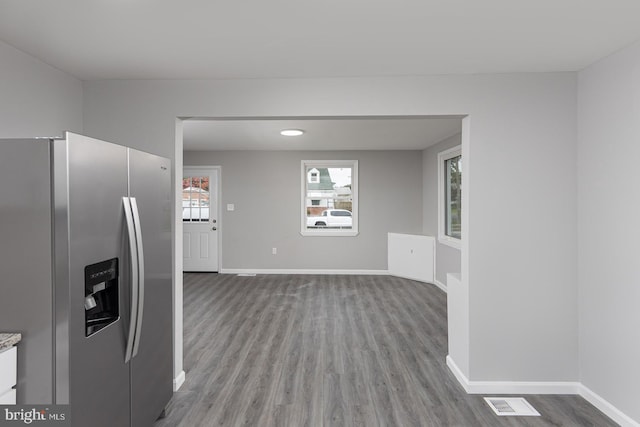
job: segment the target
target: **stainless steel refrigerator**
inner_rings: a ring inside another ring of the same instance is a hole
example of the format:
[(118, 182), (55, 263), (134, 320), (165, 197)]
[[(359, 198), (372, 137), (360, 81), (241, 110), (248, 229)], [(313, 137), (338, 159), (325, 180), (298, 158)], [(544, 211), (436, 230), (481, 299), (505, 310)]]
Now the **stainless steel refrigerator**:
[(151, 426), (172, 396), (172, 297), (171, 220), (172, 202), (170, 160), (154, 155), (72, 133), (66, 133), (61, 139), (0, 140), (0, 332), (21, 332), (23, 337), (18, 349), (17, 404), (69, 404), (72, 426), (85, 427)]

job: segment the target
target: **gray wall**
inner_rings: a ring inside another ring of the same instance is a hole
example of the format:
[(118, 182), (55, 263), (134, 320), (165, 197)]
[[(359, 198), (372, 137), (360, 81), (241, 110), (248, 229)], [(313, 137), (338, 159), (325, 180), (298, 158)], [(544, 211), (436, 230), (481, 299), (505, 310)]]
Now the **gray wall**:
[[(387, 232), (417, 233), (422, 227), (422, 169), (419, 151), (322, 151), (318, 152), (302, 151), (218, 151), (214, 152), (184, 152), (184, 165), (222, 165), (222, 207), (231, 202), (236, 205), (233, 212), (222, 211), (221, 235), (222, 239), (222, 269), (316, 269), (387, 270)], [(300, 235), (301, 177), (301, 160), (359, 160), (359, 235), (355, 237), (304, 237)], [(277, 256), (270, 253), (273, 247), (279, 248)]]
[(442, 284), (446, 286), (446, 277), (447, 273), (461, 273), (461, 250), (438, 242), (438, 153), (445, 150), (456, 146), (461, 145), (461, 134), (457, 134), (439, 143), (424, 150), (422, 154), (423, 174), (423, 232), (424, 234), (436, 237), (436, 279)]
[(23, 53), (0, 41), (0, 137), (4, 138), (46, 136), (59, 136), (66, 130), (82, 133), (82, 85), (80, 80), (53, 68), (34, 58)]
[[(50, 295), (25, 295), (25, 290), (47, 292), (47, 281), (50, 277), (49, 245), (43, 244), (37, 251), (33, 251), (33, 242), (46, 242), (50, 229), (48, 171), (45, 166), (48, 159), (48, 151), (42, 147), (31, 149), (33, 164), (43, 164), (39, 175), (20, 177), (20, 171), (10, 171), (20, 167), (19, 163), (3, 164), (2, 168), (5, 187), (1, 193), (5, 203), (1, 209), (4, 221), (10, 216), (12, 223), (3, 223), (0, 232), (4, 244), (11, 244), (12, 255), (24, 258), (24, 250), (29, 250), (30, 261), (39, 261), (29, 272), (28, 278), (35, 279), (32, 283), (25, 283), (18, 295), (9, 296), (17, 290), (6, 281), (19, 274), (25, 263), (15, 262), (10, 267), (11, 256), (5, 257), (1, 274), (9, 276), (0, 285), (1, 304), (4, 320), (0, 325), (1, 332), (23, 332), (23, 339), (18, 348), (18, 374), (17, 399), (19, 403), (48, 403), (51, 398), (51, 349), (47, 352), (42, 346), (50, 346), (52, 339), (51, 325), (46, 326), (47, 320), (51, 319)], [(60, 136), (64, 130), (82, 131), (82, 86), (80, 81), (26, 55), (0, 41), (0, 138), (47, 136)], [(20, 303), (28, 303), (40, 312), (29, 320), (21, 319)], [(24, 198), (22, 207), (12, 197), (12, 189)], [(16, 183), (30, 186), (24, 190), (17, 190)], [(10, 174), (14, 180), (13, 187), (7, 187)], [(16, 218), (8, 213), (16, 210), (20, 217)]]
[(637, 164), (640, 154), (640, 42), (578, 73), (579, 74), (578, 159), (579, 189), (578, 193), (580, 329), (580, 371), (582, 383), (640, 423), (640, 367), (640, 271), (638, 267), (640, 232), (640, 201), (639, 197), (640, 169)]
[[(575, 381), (578, 377), (577, 309), (576, 198), (567, 196), (576, 192), (576, 100), (577, 77), (575, 73), (519, 74), (368, 78), (195, 81), (98, 81), (84, 84), (84, 124), (86, 132), (92, 136), (132, 145), (174, 158), (180, 157), (174, 150), (176, 117), (238, 117), (392, 115), (469, 115), (470, 140), (466, 146), (465, 175), (472, 184), (465, 187), (468, 218), (462, 220), (467, 234), (462, 249), (462, 282), (468, 288), (470, 303), (470, 379), (505, 381)], [(180, 234), (176, 239), (177, 249), (181, 250)], [(505, 206), (509, 206), (509, 215), (503, 215)]]

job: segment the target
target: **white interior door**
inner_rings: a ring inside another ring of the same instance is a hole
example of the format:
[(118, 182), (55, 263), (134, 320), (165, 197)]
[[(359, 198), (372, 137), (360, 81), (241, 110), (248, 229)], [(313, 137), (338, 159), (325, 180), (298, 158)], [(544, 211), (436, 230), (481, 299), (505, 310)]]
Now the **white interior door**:
[(183, 243), (183, 271), (217, 272), (219, 268), (218, 238), (219, 220), (218, 215), (220, 170), (216, 167), (184, 167), (182, 190)]

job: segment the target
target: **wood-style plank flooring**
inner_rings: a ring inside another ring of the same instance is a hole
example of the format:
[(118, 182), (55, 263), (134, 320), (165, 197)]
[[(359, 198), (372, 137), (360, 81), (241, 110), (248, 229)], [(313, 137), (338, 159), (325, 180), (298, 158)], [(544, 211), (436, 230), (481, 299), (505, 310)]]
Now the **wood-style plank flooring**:
[(155, 423), (155, 427), (236, 426), (536, 426), (613, 426), (617, 425), (579, 396), (525, 396), (540, 413), (542, 417), (497, 417), (479, 395), (467, 395), (445, 365), (447, 351), (446, 295), (433, 285), (386, 276), (262, 275), (252, 277), (198, 273), (189, 273), (184, 276), (184, 363), (187, 379), (167, 408), (167, 417)]

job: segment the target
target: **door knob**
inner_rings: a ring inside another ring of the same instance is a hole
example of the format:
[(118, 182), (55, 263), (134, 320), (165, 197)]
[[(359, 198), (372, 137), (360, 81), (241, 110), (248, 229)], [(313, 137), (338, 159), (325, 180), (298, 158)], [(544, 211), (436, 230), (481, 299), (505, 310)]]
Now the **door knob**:
[(213, 226), (212, 229), (214, 231), (218, 230), (217, 229), (217, 227)]

